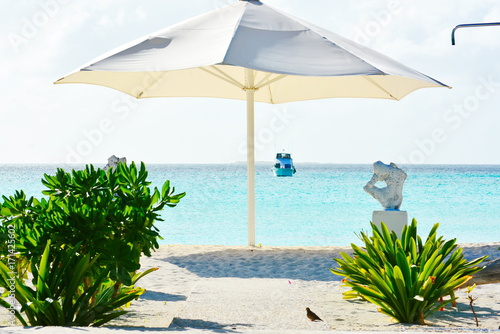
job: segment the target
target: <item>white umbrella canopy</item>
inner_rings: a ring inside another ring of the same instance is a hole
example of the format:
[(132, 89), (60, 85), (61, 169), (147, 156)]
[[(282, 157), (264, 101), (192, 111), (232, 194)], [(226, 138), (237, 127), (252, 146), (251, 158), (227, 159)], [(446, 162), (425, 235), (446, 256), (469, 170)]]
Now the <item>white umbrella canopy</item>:
[(249, 245), (255, 245), (254, 150), (254, 102), (279, 103), (338, 97), (400, 99), (417, 89), (429, 87), (449, 87), (444, 84), (372, 50), (312, 24), (291, 16), (255, 0), (239, 0), (232, 4), (172, 26), (122, 46), (94, 60), (80, 69), (56, 81), (55, 83), (81, 83), (101, 85), (121, 91), (137, 98), (166, 97), (212, 97), (247, 100), (248, 215)]

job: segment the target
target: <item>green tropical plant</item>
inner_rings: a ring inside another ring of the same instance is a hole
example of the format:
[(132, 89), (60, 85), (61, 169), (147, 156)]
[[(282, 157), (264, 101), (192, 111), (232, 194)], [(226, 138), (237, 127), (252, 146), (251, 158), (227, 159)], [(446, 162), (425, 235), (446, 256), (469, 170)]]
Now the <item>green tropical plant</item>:
[[(22, 307), (20, 311), (16, 310), (15, 315), (20, 322), (25, 326), (29, 324), (33, 326), (99, 326), (125, 313), (122, 307), (143, 294), (145, 290), (140, 288), (130, 287), (122, 289), (115, 295), (114, 290), (114, 284), (110, 284), (109, 277), (109, 270), (100, 270), (98, 277), (92, 277), (91, 274), (98, 260), (98, 256), (91, 260), (88, 254), (84, 255), (78, 254), (75, 248), (66, 249), (62, 252), (58, 252), (50, 262), (50, 239), (45, 248), (39, 263), (32, 263), (32, 271), (33, 277), (31, 286), (19, 277), (15, 276), (15, 298)], [(5, 286), (11, 278), (11, 272), (5, 264), (0, 262), (0, 285)], [(0, 298), (0, 304), (9, 309), (15, 309), (12, 304)], [(91, 286), (85, 286), (84, 281), (86, 277), (92, 281)]]
[(165, 206), (174, 207), (186, 193), (174, 194), (176, 188), (171, 188), (168, 180), (163, 184), (161, 191), (155, 187), (152, 191), (148, 186), (152, 183), (146, 180), (148, 175), (144, 162), (139, 168), (133, 163), (128, 166), (122, 162), (116, 167), (105, 171), (89, 165), (83, 170), (74, 170), (70, 173), (59, 168), (54, 176), (46, 174), (42, 182), (48, 189), (42, 192), (50, 198), (37, 199), (29, 198), (21, 191), (8, 198), (4, 196), (4, 202), (0, 207), (0, 219), (4, 226), (14, 223), (17, 239), (16, 250), (21, 257), (40, 258), (48, 239), (52, 241), (52, 248), (56, 250), (66, 245), (72, 246), (81, 243), (80, 252), (94, 257), (99, 253), (98, 266), (109, 267), (111, 278), (130, 286), (130, 274), (140, 268), (139, 262), (141, 255), (151, 256), (151, 252), (159, 247), (157, 239), (162, 239), (154, 222), (161, 221), (160, 212)]
[[(145, 164), (141, 163), (139, 168), (133, 163), (129, 165), (122, 163), (106, 171), (89, 165), (83, 170), (67, 172), (59, 168), (55, 175), (45, 175), (41, 182), (48, 188), (42, 192), (48, 197), (40, 199), (29, 197), (21, 190), (9, 197), (3, 196), (3, 201), (0, 205), (0, 240), (9, 241), (0, 245), (0, 285), (5, 291), (0, 298), (0, 305), (12, 309), (7, 297), (10, 293), (9, 278), (15, 272), (16, 300), (24, 307), (15, 314), (22, 324), (41, 325), (59, 325), (98, 326), (124, 313), (123, 308), (145, 291), (135, 287), (135, 281), (158, 268), (152, 268), (142, 273), (138, 272), (141, 255), (151, 256), (151, 252), (159, 247), (158, 241), (161, 237), (154, 223), (162, 220), (159, 213), (165, 206), (175, 207), (186, 193), (174, 194), (175, 190), (167, 180), (160, 189), (156, 188), (150, 189)], [(27, 284), (29, 273), (33, 276), (32, 284)], [(15, 230), (15, 238), (11, 237)]]
[[(343, 293), (346, 299), (360, 297), (380, 307), (379, 311), (390, 316), (399, 322), (425, 324), (424, 319), (454, 300), (453, 290), (457, 288), (469, 280), (473, 274), (482, 269), (476, 266), (487, 257), (481, 257), (468, 262), (463, 256), (462, 249), (457, 246), (455, 238), (446, 242), (442, 237), (437, 238), (437, 229), (440, 224), (435, 224), (424, 243), (417, 233), (417, 222), (414, 218), (410, 224), (404, 227), (400, 240), (394, 231), (390, 232), (385, 224), (381, 224), (380, 229), (372, 223), (372, 237), (362, 231), (359, 237), (365, 243), (365, 247), (358, 247), (352, 243), (353, 257), (341, 252), (341, 258), (334, 259), (339, 267), (330, 269), (332, 273), (345, 277), (342, 282), (352, 289)], [(443, 296), (451, 296), (450, 300), (444, 300)]]

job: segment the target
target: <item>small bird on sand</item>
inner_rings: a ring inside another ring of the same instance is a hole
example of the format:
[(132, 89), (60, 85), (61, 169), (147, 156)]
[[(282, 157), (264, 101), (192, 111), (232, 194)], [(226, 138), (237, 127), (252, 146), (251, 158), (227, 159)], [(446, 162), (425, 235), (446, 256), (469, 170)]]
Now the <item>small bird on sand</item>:
[(312, 311), (311, 311), (309, 307), (306, 308), (307, 314), (307, 318), (308, 316), (309, 320), (314, 321), (324, 321), (321, 318)]

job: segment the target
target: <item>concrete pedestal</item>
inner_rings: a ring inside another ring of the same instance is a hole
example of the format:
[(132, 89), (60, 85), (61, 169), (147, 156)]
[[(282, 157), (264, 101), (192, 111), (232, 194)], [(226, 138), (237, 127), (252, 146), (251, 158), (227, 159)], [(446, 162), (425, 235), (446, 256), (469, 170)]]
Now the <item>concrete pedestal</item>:
[(403, 227), (407, 225), (408, 219), (408, 215), (406, 211), (390, 210), (385, 211), (379, 210), (373, 212), (372, 221), (377, 227), (381, 228), (381, 222), (385, 223), (389, 230), (395, 231), (398, 238), (401, 238)]

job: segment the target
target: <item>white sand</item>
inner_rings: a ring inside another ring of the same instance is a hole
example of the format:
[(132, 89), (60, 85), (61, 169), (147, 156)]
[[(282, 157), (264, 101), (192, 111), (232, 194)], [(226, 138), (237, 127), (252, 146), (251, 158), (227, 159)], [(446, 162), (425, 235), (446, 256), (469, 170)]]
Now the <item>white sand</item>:
[[(159, 270), (143, 278), (138, 284), (148, 291), (131, 305), (129, 314), (112, 322), (105, 328), (94, 329), (88, 328), (3, 328), (1, 333), (80, 333), (84, 332), (107, 333), (159, 332), (226, 333), (309, 333), (333, 331), (338, 333), (352, 331), (360, 333), (365, 331), (402, 332), (408, 333), (423, 332), (450, 332), (498, 331), (500, 324), (500, 284), (490, 284), (477, 287), (473, 294), (480, 325), (477, 329), (465, 292), (457, 291), (458, 303), (457, 309), (448, 308), (427, 320), (432, 326), (404, 325), (393, 323), (389, 317), (377, 312), (377, 307), (367, 302), (342, 300), (341, 277), (332, 274), (328, 269), (336, 264), (332, 259), (339, 256), (339, 251), (349, 252), (350, 248), (344, 247), (271, 247), (253, 248), (249, 247), (169, 245), (161, 247), (151, 258), (144, 258), (142, 262), (143, 268), (159, 267)], [(471, 259), (487, 254), (492, 259), (500, 257), (500, 242), (485, 244), (462, 244), (466, 258)], [(324, 322), (310, 322), (306, 316), (305, 307), (310, 307)], [(6, 316), (0, 310), (0, 324), (6, 325)]]

